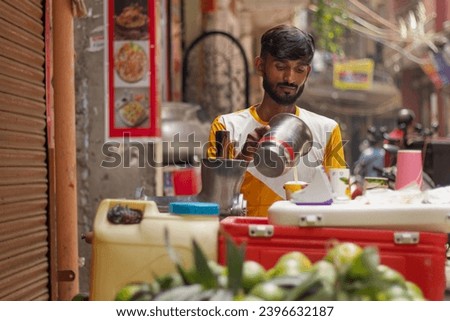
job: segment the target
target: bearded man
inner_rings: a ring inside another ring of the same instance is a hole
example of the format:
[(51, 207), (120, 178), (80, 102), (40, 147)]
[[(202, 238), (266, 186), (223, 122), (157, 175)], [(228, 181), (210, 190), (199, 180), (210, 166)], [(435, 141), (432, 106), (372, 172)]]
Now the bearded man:
[(265, 133), (270, 129), (268, 124), (271, 118), (281, 113), (289, 113), (295, 115), (305, 122), (312, 132), (313, 138), (312, 148), (307, 155), (300, 158), (296, 166), (279, 177), (266, 177), (257, 171), (255, 167), (249, 164), (241, 187), (241, 192), (247, 201), (247, 216), (267, 216), (269, 207), (276, 201), (283, 199), (285, 194), (283, 187), (284, 183), (297, 178), (302, 181), (310, 182), (315, 172), (315, 167), (322, 165), (327, 173), (330, 168), (341, 168), (346, 167), (340, 128), (337, 122), (332, 119), (309, 111), (299, 107), (295, 104), (303, 92), (307, 80), (311, 72), (311, 65), (315, 49), (314, 39), (311, 35), (293, 26), (285, 25), (279, 25), (268, 30), (261, 36), (261, 48), (260, 55), (254, 59), (256, 71), (262, 78), (264, 93), (262, 101), (245, 109), (216, 117), (211, 126), (207, 156), (214, 159), (217, 155), (217, 148), (215, 139), (217, 131), (224, 130), (229, 131), (229, 138), (233, 146), (226, 157), (246, 160), (253, 163), (253, 156), (258, 146), (258, 142)]

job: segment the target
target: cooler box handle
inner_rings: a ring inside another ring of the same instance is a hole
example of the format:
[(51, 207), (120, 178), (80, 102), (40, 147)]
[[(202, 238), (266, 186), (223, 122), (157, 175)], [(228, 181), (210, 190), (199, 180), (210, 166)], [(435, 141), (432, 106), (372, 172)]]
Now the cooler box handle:
[(264, 225), (254, 224), (250, 224), (248, 228), (248, 233), (250, 237), (257, 237), (268, 238), (273, 236), (274, 234), (274, 230), (273, 225)]

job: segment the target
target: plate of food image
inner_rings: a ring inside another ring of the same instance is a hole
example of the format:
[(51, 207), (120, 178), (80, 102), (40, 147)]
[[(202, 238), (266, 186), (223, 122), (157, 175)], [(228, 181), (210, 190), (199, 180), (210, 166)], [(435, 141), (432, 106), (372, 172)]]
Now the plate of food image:
[(138, 126), (146, 119), (148, 115), (146, 110), (142, 104), (135, 100), (131, 100), (133, 101), (126, 102), (119, 108), (118, 112), (120, 117), (124, 124), (130, 127), (134, 127)]
[(147, 22), (147, 15), (143, 13), (144, 8), (137, 4), (133, 4), (124, 7), (119, 15), (115, 17), (115, 22), (119, 27), (130, 29), (135, 28), (139, 28), (145, 26)]
[(115, 69), (119, 77), (124, 81), (128, 83), (134, 83), (140, 81), (145, 75), (147, 71), (147, 57), (146, 53), (143, 48), (139, 45), (133, 42), (126, 42), (120, 47), (115, 56), (115, 62), (114, 60)]
[(147, 39), (148, 37), (148, 17), (144, 11), (143, 7), (137, 4), (133, 4), (124, 7), (121, 11), (120, 14), (114, 17), (115, 23), (115, 37), (118, 39), (134, 39), (132, 40)]

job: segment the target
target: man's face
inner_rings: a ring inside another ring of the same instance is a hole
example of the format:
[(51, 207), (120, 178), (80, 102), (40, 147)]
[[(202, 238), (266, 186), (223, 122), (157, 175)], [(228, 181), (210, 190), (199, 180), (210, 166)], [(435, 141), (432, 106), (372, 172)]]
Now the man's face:
[(294, 104), (301, 95), (304, 89), (305, 83), (309, 74), (311, 67), (300, 60), (279, 60), (269, 55), (260, 61), (263, 80), (263, 88), (272, 99), (277, 103), (285, 106)]

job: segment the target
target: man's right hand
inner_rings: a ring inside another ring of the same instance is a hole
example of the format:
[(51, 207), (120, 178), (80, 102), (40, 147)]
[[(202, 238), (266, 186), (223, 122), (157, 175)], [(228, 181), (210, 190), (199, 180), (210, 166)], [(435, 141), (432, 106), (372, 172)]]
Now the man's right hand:
[(265, 126), (257, 127), (257, 128), (247, 135), (247, 137), (243, 147), (237, 157), (235, 158), (244, 160), (249, 161), (253, 160), (254, 153), (255, 153), (258, 147), (259, 140), (265, 135), (263, 134), (267, 133), (271, 126), (267, 125)]

